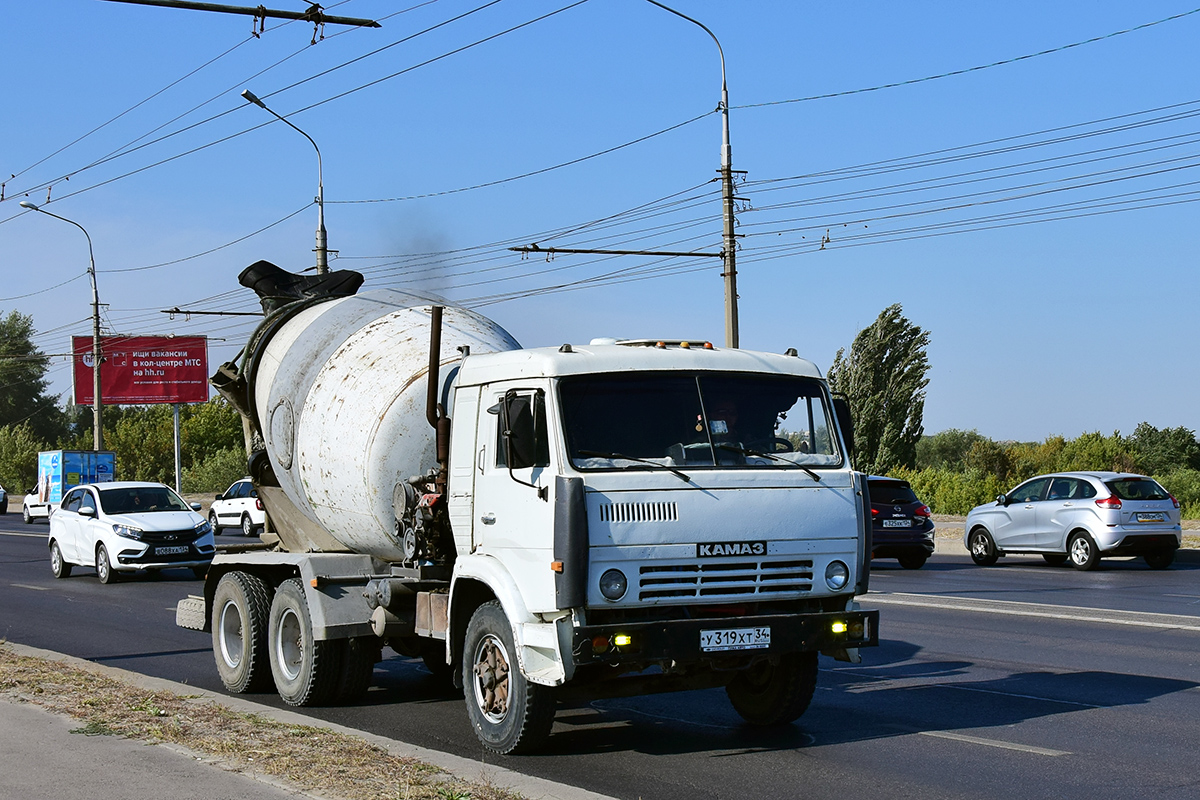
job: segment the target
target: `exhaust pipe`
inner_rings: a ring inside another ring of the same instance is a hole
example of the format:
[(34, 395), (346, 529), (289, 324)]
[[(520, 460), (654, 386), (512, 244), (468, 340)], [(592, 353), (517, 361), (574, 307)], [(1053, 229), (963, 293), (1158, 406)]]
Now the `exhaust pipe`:
[(438, 492), (444, 494), (446, 489), (450, 431), (450, 419), (446, 414), (444, 407), (438, 401), (440, 386), (440, 360), (443, 306), (432, 306), (431, 311), (431, 324), (426, 416), (429, 423), (435, 430), (436, 456), (438, 463), (438, 472), (435, 482)]

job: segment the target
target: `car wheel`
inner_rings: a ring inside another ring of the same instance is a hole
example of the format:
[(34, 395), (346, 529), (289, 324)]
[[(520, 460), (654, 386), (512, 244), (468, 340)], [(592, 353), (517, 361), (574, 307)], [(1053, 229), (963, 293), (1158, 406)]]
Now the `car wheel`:
[(997, 562), (999, 555), (991, 536), (984, 528), (978, 528), (971, 532), (969, 540), (969, 549), (972, 560), (979, 566), (991, 566)]
[(1068, 544), (1068, 554), (1072, 566), (1081, 571), (1089, 571), (1095, 569), (1100, 560), (1099, 550), (1091, 536), (1083, 532), (1078, 532), (1070, 537)]
[(311, 615), (303, 588), (298, 579), (291, 579), (282, 583), (277, 589), (271, 605), (268, 632), (270, 664), (277, 691), (284, 702), (294, 706), (312, 706), (324, 704), (332, 698), (337, 688), (340, 675), (341, 642), (334, 640), (318, 641), (314, 639)]
[(743, 719), (753, 725), (766, 726), (790, 723), (801, 716), (810, 704), (815, 689), (817, 677), (817, 652), (783, 653), (777, 665), (764, 660), (750, 668), (740, 671), (726, 687), (726, 692), (734, 708)]
[(212, 642), (214, 657), (220, 678), (227, 689), (236, 694), (268, 688), (271, 671), (268, 655), (268, 631), (271, 606), (269, 586), (263, 579), (242, 571), (233, 571), (224, 575), (218, 583), (213, 599)]
[(97, 546), (95, 567), (99, 581), (103, 584), (108, 584), (115, 583), (117, 579), (117, 571), (112, 567), (108, 552), (104, 543)]
[(1054, 567), (1064, 566), (1068, 558), (1067, 554), (1050, 553), (1043, 553), (1042, 557), (1047, 564)]
[(52, 574), (58, 579), (64, 579), (70, 577), (72, 570), (72, 565), (66, 562), (57, 541), (52, 541), (50, 548), (50, 554)]
[(1168, 568), (1174, 561), (1177, 553), (1174, 549), (1145, 554), (1143, 557), (1147, 565), (1153, 569), (1159, 570)]
[(255, 528), (248, 514), (244, 514), (241, 521), (241, 528), (243, 536), (250, 537), (254, 535)]
[(903, 568), (912, 570), (919, 569), (926, 563), (928, 556), (922, 553), (918, 554), (909, 554), (898, 557), (898, 562)]
[(462, 668), (464, 692), (469, 719), (484, 747), (501, 754), (531, 751), (548, 737), (553, 724), (555, 701), (551, 688), (529, 682), (521, 672), (515, 658), (516, 652), (509, 622), (498, 601), (491, 601), (476, 609), (467, 627)]
[(28, 506), (23, 506), (23, 522), (26, 524), (32, 524), (33, 519), (30, 513)]
[(221, 527), (218, 522), (218, 518), (215, 511), (210, 511), (208, 518), (210, 526), (214, 535), (219, 535)]

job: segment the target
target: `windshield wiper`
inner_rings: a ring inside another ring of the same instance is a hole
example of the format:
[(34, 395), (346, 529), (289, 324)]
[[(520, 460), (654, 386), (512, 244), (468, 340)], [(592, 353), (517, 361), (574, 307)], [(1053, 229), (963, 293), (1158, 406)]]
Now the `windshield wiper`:
[(691, 482), (691, 478), (681, 471), (669, 466), (647, 459), (629, 456), (617, 453), (595, 451), (589, 450), (577, 450), (578, 454), (586, 457), (612, 459), (619, 459), (637, 462), (645, 464), (668, 471), (677, 476), (686, 482)]
[(742, 455), (761, 457), (793, 467), (798, 468), (803, 470), (817, 482), (821, 481), (820, 476), (814, 471), (803, 465), (780, 457), (775, 455), (739, 446), (726, 443), (716, 443), (717, 448), (736, 452)]

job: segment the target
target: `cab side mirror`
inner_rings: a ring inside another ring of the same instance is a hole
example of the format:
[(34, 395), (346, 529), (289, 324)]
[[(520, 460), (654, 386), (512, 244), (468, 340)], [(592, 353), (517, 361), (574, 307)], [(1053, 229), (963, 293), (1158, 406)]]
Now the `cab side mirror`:
[(78, 512), (81, 516), (90, 517), (95, 517), (97, 513), (95, 507), (88, 505), (84, 505), (79, 508)]
[(844, 396), (834, 396), (833, 401), (835, 415), (844, 440), (848, 456), (852, 457), (854, 448), (854, 427), (849, 401)]
[(218, 501), (222, 500), (226, 499), (225, 498), (223, 494), (219, 494), (214, 497), (214, 499)]
[(1009, 500), (1005, 494), (998, 494), (995, 499), (997, 504), (1002, 506), (1006, 506), (1009, 504)]
[(193, 510), (198, 512), (202, 509), (202, 504), (197, 502), (193, 502), (188, 505)]

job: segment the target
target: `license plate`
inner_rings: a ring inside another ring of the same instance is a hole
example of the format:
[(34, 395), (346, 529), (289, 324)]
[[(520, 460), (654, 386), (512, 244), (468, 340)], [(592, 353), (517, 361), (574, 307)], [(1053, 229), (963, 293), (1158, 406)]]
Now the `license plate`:
[(886, 528), (907, 528), (912, 526), (912, 519), (886, 519), (882, 521), (882, 526)]
[(730, 629), (704, 630), (700, 631), (700, 642), (701, 650), (705, 652), (758, 649), (765, 649), (769, 647), (771, 635), (770, 626), (761, 627)]
[(1161, 512), (1142, 512), (1135, 514), (1137, 521), (1142, 522), (1165, 522), (1165, 515)]
[(185, 554), (189, 551), (189, 546), (168, 546), (166, 547), (157, 547), (155, 550), (155, 554), (161, 556)]

